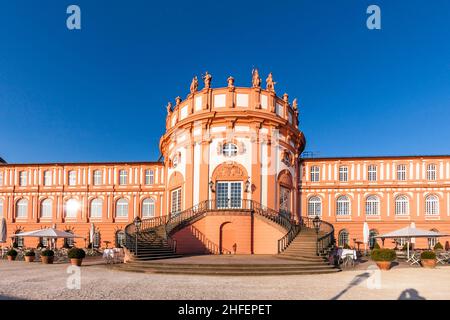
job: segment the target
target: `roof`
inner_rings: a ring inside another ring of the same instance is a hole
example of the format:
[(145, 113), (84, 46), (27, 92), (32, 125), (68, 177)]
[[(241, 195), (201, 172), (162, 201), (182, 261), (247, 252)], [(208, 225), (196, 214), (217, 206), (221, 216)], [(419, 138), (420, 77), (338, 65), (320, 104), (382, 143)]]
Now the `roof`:
[(395, 156), (391, 155), (389, 156), (359, 156), (329, 157), (306, 158), (301, 158), (301, 161), (315, 161), (338, 160), (362, 160), (366, 159), (369, 160), (373, 160), (380, 159), (378, 160), (389, 159), (420, 159), (422, 158), (427, 159), (446, 158), (450, 158), (450, 155), (399, 155)]
[(85, 166), (92, 165), (96, 166), (101, 165), (163, 165), (163, 163), (162, 162), (154, 161), (134, 161), (124, 162), (126, 161), (120, 162), (121, 161), (117, 162), (66, 162), (44, 163), (4, 163), (10, 166)]

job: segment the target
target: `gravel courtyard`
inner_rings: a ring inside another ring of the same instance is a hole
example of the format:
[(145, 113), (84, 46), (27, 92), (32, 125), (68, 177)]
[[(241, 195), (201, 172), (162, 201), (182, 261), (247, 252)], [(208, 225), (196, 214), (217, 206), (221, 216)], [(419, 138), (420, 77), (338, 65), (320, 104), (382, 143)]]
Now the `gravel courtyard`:
[[(71, 276), (67, 272), (68, 264), (43, 265), (39, 263), (11, 262), (0, 260), (0, 300), (13, 299), (165, 299), (325, 299), (450, 299), (450, 267), (438, 267), (434, 269), (412, 268), (395, 268), (387, 272), (380, 272), (380, 276), (366, 267), (332, 274), (318, 275), (286, 276), (234, 277), (147, 274), (112, 271), (105, 264), (89, 263), (81, 268), (81, 289), (67, 289), (67, 279)], [(382, 287), (377, 289), (377, 283)]]

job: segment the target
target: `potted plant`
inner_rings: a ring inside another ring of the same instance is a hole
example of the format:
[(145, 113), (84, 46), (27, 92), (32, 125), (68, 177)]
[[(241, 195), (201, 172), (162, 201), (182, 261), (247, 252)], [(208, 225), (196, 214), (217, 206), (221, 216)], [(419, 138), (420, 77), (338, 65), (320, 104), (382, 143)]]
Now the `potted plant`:
[(389, 270), (391, 266), (392, 260), (393, 262), (396, 258), (396, 254), (394, 250), (390, 249), (374, 249), (376, 250), (372, 250), (371, 255), (372, 260), (376, 262), (377, 266), (382, 270)]
[(422, 252), (420, 257), (422, 266), (426, 268), (434, 268), (436, 265), (436, 256), (435, 252), (431, 251), (426, 251)]
[(81, 266), (83, 258), (84, 259), (86, 255), (86, 254), (84, 250), (80, 248), (76, 248), (74, 247), (68, 251), (68, 257), (70, 260), (72, 265)]
[(442, 250), (444, 249), (443, 245), (439, 242), (437, 242), (434, 247), (433, 249), (436, 251), (437, 250)]
[(18, 254), (17, 250), (11, 249), (6, 253), (8, 261), (14, 261), (16, 258)]
[(41, 252), (41, 260), (43, 264), (53, 264), (54, 258), (54, 251), (52, 250), (46, 249)]
[(26, 263), (27, 262), (34, 262), (35, 258), (35, 252), (32, 250), (28, 250), (30, 251), (26, 251), (24, 255)]

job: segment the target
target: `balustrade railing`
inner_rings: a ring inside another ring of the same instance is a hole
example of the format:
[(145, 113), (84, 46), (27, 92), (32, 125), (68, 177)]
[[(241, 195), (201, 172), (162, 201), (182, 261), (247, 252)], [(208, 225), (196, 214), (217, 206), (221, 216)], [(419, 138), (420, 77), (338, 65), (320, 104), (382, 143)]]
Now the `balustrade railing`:
[[(320, 227), (318, 231), (317, 246), (317, 255), (322, 254), (326, 252), (335, 242), (334, 235), (334, 226), (330, 223), (320, 219)], [(314, 218), (310, 217), (306, 217), (302, 216), (300, 221), (300, 225), (308, 228), (315, 229), (314, 224)]]

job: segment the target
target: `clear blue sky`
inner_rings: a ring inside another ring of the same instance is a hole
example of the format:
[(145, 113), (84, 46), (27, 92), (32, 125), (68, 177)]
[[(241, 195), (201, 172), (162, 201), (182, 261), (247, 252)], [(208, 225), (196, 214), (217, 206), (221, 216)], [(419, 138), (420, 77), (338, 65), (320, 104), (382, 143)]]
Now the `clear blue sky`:
[[(158, 143), (165, 126), (166, 103), (179, 95), (185, 98), (192, 77), (207, 70), (213, 74), (213, 87), (225, 86), (227, 76), (234, 75), (237, 85), (249, 86), (252, 66), (258, 67), (263, 78), (272, 70), (277, 84), (277, 93), (299, 98), (301, 106), (300, 125), (307, 138), (307, 150), (319, 152), (321, 156), (450, 154), (450, 0), (423, 0), (367, 1), (363, 0), (257, 1), (253, 3), (240, 1), (109, 1), (75, 0), (71, 1), (3, 1), (0, 5), (0, 155), (10, 162), (125, 161), (158, 160)], [(80, 5), (82, 12), (82, 31), (69, 31), (66, 27), (66, 7), (71, 4)], [(378, 4), (382, 11), (382, 31), (371, 31), (366, 28), (366, 10), (369, 4)]]

